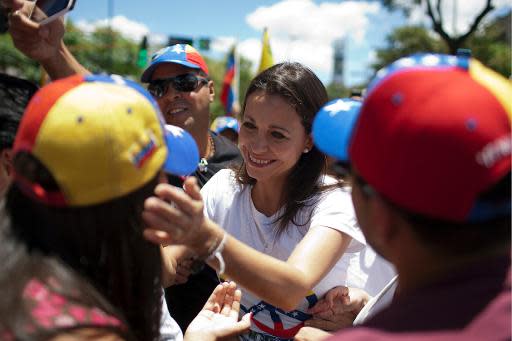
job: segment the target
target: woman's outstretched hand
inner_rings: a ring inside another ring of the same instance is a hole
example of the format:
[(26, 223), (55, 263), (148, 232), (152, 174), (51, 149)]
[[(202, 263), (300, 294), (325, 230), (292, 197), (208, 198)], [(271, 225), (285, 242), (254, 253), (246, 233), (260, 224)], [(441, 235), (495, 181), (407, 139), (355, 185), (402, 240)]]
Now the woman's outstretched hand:
[(155, 189), (155, 196), (146, 199), (142, 217), (149, 228), (144, 231), (145, 238), (157, 244), (167, 245), (170, 244), (182, 244), (193, 248), (200, 245), (199, 235), (205, 239), (209, 238), (204, 233), (206, 220), (203, 213), (203, 202), (197, 182), (194, 177), (190, 177), (185, 180), (183, 189), (167, 184), (159, 184)]

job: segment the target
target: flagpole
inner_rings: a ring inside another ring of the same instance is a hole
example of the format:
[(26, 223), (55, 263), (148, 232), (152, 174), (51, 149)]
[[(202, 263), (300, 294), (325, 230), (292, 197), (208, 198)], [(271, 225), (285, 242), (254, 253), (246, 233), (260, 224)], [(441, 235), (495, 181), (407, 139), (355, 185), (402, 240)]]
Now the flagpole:
[(238, 37), (235, 41), (234, 49), (235, 65), (235, 76), (234, 97), (234, 103), (233, 107), (237, 109), (233, 110), (236, 112), (236, 116), (238, 116), (240, 107), (239, 99), (240, 81), (240, 56), (238, 50)]

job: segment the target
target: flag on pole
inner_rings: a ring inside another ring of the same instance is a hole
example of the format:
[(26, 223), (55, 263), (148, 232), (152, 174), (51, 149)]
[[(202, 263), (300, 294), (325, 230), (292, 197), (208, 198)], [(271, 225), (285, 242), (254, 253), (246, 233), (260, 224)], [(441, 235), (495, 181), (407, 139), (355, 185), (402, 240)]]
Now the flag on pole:
[(258, 69), (258, 73), (259, 73), (270, 67), (275, 64), (274, 63), (272, 53), (269, 40), (269, 36), (267, 28), (265, 28), (263, 34), (262, 47), (262, 51), (259, 68)]
[(141, 68), (145, 68), (147, 66), (148, 48), (148, 37), (144, 36), (140, 44), (138, 53), (137, 66)]
[(235, 45), (231, 50), (228, 56), (226, 66), (226, 72), (223, 80), (223, 84), (220, 97), (221, 103), (223, 104), (227, 116), (236, 116), (235, 108), (238, 104), (238, 94), (237, 87), (238, 89), (237, 79), (238, 67), (236, 57), (236, 50)]

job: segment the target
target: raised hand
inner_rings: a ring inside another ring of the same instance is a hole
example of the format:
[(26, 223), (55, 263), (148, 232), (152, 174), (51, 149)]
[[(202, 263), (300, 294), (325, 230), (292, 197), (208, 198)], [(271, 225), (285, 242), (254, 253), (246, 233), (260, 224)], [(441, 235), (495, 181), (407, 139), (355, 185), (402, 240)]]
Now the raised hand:
[(34, 3), (26, 0), (2, 0), (2, 7), (8, 10), (9, 26), (9, 31), (15, 47), (28, 57), (41, 63), (44, 63), (55, 58), (62, 47), (62, 41), (65, 31), (63, 17), (47, 24), (41, 25), (29, 19)]
[(149, 240), (156, 243), (165, 245), (172, 244), (181, 244), (193, 247), (200, 243), (197, 237), (201, 231), (205, 228), (205, 218), (203, 212), (203, 202), (196, 179), (192, 177), (186, 179), (184, 190), (168, 184), (159, 184), (155, 189), (156, 196), (146, 199), (143, 214), (143, 219), (150, 228), (144, 231), (144, 236)]

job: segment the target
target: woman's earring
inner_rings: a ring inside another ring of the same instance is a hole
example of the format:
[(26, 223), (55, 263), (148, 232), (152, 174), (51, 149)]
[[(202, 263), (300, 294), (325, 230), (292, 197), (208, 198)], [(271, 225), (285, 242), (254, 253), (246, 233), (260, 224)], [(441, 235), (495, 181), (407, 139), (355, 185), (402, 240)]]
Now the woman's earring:
[(303, 152), (304, 153), (308, 153), (310, 150), (307, 148), (305, 148)]

